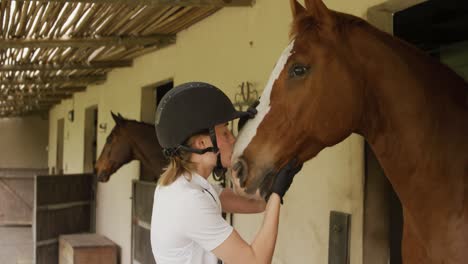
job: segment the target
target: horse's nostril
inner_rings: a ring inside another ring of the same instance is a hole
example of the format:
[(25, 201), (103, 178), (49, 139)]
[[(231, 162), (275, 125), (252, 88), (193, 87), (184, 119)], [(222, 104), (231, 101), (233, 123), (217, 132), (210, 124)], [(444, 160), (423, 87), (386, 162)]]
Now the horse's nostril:
[(242, 164), (239, 160), (238, 162), (234, 164), (233, 169), (235, 171), (236, 171), (241, 168)]
[(239, 161), (234, 164), (233, 169), (236, 173), (239, 180), (240, 187), (244, 188), (246, 184), (247, 178), (247, 167), (245, 163), (246, 162), (241, 159)]

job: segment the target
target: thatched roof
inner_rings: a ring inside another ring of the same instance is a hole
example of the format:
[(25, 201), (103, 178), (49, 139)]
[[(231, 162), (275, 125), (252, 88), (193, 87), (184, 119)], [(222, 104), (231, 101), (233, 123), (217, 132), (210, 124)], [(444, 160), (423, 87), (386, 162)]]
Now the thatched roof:
[(63, 99), (70, 98), (74, 92), (84, 91), (89, 84), (97, 84), (105, 82), (107, 73), (117, 67), (131, 67), (133, 58), (175, 43), (177, 33), (225, 6), (250, 6), (254, 0), (84, 0), (80, 2), (75, 0), (37, 1), (22, 0), (18, 1), (0, 0), (0, 117), (17, 116), (46, 111)]

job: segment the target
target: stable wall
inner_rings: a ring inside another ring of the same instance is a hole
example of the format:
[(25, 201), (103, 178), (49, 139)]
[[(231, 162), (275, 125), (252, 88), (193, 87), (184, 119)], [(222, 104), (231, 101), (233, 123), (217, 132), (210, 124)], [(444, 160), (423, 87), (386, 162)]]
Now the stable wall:
[[(65, 142), (64, 153), (65, 173), (79, 173), (83, 172), (84, 118), (85, 108), (97, 104), (99, 113), (99, 123), (107, 123), (108, 131), (98, 133), (98, 152), (102, 149), (106, 138), (114, 124), (109, 111), (119, 112), (127, 118), (140, 119), (141, 87), (173, 78), (175, 85), (196, 80), (209, 82), (221, 88), (233, 99), (241, 82), (250, 81), (261, 92), (278, 57), (289, 41), (288, 33), (291, 20), (289, 1), (267, 0), (257, 0), (254, 7), (228, 8), (223, 9), (186, 30), (178, 34), (176, 44), (136, 59), (132, 68), (114, 70), (103, 85), (88, 87), (87, 91), (75, 95), (74, 100), (67, 100), (50, 111), (50, 142), (56, 142), (55, 134), (57, 120), (66, 116), (67, 111), (75, 109), (75, 122), (65, 121)], [(363, 140), (358, 136), (353, 136), (337, 146), (324, 150), (313, 160), (307, 163), (297, 177), (286, 198), (282, 210), (278, 242), (273, 263), (327, 263), (328, 253), (328, 227), (329, 211), (336, 210), (352, 214), (351, 243), (351, 264), (362, 264), (363, 186), (364, 177)], [(122, 264), (130, 264), (131, 181), (138, 178), (139, 164), (133, 161), (114, 174), (109, 182), (98, 186), (96, 227), (98, 233), (106, 236), (121, 246)], [(363, 16), (368, 7), (384, 2), (379, 0), (366, 0), (346, 1), (330, 0), (325, 3), (332, 9)], [(262, 214), (253, 216), (235, 215), (234, 226), (247, 241), (252, 240), (263, 218)], [(51, 143), (49, 155), (49, 166), (55, 166), (55, 148)]]
[(27, 117), (3, 118), (0, 119), (0, 168), (47, 168), (47, 163), (48, 125), (48, 121), (40, 116), (25, 116)]

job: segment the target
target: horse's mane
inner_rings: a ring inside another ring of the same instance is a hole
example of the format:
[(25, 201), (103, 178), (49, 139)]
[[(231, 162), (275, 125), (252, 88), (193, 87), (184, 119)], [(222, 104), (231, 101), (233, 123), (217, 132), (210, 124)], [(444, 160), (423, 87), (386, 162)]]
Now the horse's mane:
[(142, 125), (154, 128), (154, 124), (149, 123), (141, 121), (140, 121), (133, 119), (129, 119), (122, 117), (121, 116), (122, 121), (126, 122), (127, 123), (133, 123), (138, 125)]
[[(290, 38), (303, 34), (306, 32), (311, 33), (318, 32), (318, 29), (320, 29), (321, 25), (313, 15), (305, 13), (306, 14), (301, 14), (296, 17), (292, 25), (290, 32)], [(341, 31), (346, 30), (350, 28), (357, 27), (369, 27), (370, 25), (364, 20), (358, 17), (347, 14), (334, 11), (331, 11), (334, 17), (335, 21), (335, 28)]]

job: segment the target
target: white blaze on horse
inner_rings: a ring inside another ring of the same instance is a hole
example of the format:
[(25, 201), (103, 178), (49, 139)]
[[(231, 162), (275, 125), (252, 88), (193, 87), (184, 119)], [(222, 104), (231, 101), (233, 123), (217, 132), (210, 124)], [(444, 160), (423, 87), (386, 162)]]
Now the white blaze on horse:
[(464, 80), (447, 67), (415, 48), (375, 28), (360, 18), (330, 10), (319, 0), (305, 0), (306, 9), (296, 1), (291, 0), (294, 21), (291, 35), (292, 41), (281, 56), (261, 97), (257, 116), (247, 122), (240, 134), (234, 150), (232, 176), (237, 190), (251, 196), (264, 196), (268, 194), (276, 171), (294, 157), (303, 162), (313, 158), (323, 149), (339, 143), (353, 133), (361, 134), (371, 146), (402, 203), (404, 217), (403, 256), (405, 264), (459, 264), (468, 262), (468, 86)]

